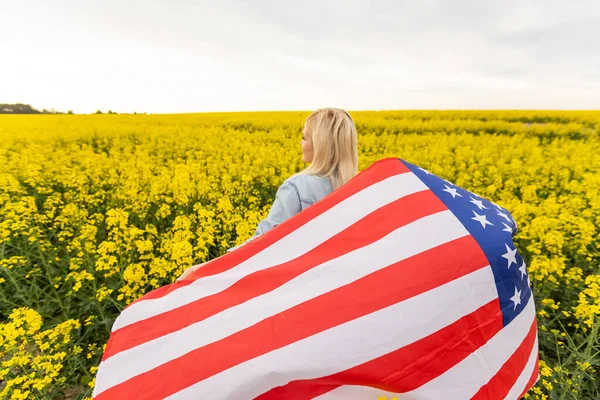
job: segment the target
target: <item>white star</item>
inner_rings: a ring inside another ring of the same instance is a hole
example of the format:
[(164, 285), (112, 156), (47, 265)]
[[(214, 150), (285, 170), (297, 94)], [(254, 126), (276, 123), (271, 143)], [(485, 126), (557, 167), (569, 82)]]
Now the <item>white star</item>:
[(527, 275), (526, 266), (526, 265), (523, 259), (523, 262), (519, 270), (521, 273), (521, 278), (522, 280), (525, 275)]
[(502, 212), (498, 211), (497, 210), (497, 214), (502, 217), (504, 218), (510, 223), (512, 222), (506, 214)]
[(479, 215), (474, 211), (472, 212), (476, 215), (470, 219), (475, 220), (481, 223), (483, 228), (485, 229), (487, 223), (488, 226), (489, 225), (495, 226), (492, 223), (487, 221), (485, 214), (483, 215)]
[(506, 227), (502, 230), (510, 233), (512, 233), (512, 227), (508, 225), (503, 222), (501, 223)]
[(478, 206), (480, 210), (483, 209), (487, 209), (487, 207), (483, 206), (482, 201), (480, 200), (474, 199), (476, 198), (471, 197), (471, 203), (472, 203)]
[(493, 202), (491, 202), (498, 210), (503, 211), (503, 209), (495, 203)]
[(515, 292), (513, 296), (509, 299), (514, 302), (514, 309), (512, 310), (516, 310), (517, 305), (519, 305), (521, 304), (521, 300), (520, 295), (521, 297), (521, 291), (518, 290), (516, 286), (515, 288)]
[(528, 274), (527, 276), (528, 286), (531, 287), (530, 278)]
[(424, 172), (428, 175), (432, 174), (428, 171), (420, 167), (417, 168), (421, 170)]
[(445, 185), (445, 189), (443, 189), (443, 191), (450, 193), (454, 199), (457, 196), (461, 197), (463, 196), (458, 193), (457, 194), (457, 189), (448, 187), (449, 186)]
[(508, 261), (508, 268), (510, 269), (511, 264), (514, 263), (516, 264), (516, 257), (517, 249), (511, 250), (509, 246), (506, 244), (505, 244), (507, 251), (507, 253), (503, 254), (502, 257), (506, 258)]

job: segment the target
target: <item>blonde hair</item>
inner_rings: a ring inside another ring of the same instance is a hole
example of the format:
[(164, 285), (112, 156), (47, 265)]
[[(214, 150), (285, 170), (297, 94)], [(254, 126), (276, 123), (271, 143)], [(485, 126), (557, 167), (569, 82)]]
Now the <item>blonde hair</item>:
[(345, 184), (358, 173), (358, 156), (356, 127), (352, 118), (346, 111), (338, 108), (323, 108), (315, 111), (305, 119), (305, 134), (313, 141), (313, 159), (310, 166), (303, 170), (302, 173), (312, 175), (325, 176), (330, 178), (334, 190)]

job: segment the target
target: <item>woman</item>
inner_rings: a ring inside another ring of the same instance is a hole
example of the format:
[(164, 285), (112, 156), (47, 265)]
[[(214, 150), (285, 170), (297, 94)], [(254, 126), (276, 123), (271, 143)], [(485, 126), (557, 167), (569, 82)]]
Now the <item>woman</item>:
[[(336, 108), (324, 108), (315, 111), (306, 119), (300, 144), (303, 152), (303, 161), (312, 164), (300, 172), (292, 176), (284, 181), (278, 189), (274, 202), (267, 217), (259, 223), (254, 236), (237, 246), (226, 250), (229, 252), (265, 233), (324, 197), (347, 182), (358, 173), (358, 156), (356, 128), (352, 119), (346, 111)], [(184, 279), (192, 272), (206, 263), (187, 268), (177, 281)]]

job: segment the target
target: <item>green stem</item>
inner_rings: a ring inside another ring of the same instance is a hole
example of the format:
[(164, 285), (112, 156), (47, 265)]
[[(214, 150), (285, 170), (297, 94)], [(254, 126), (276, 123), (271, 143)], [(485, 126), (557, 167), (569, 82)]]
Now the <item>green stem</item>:
[[(106, 333), (110, 334), (110, 328), (106, 320), (106, 316), (104, 312), (104, 310), (102, 306), (99, 301), (94, 301), (95, 304), (102, 319), (104, 327), (105, 327)], [(87, 260), (89, 261), (86, 264), (86, 270), (93, 275), (95, 271), (90, 271), (89, 265), (94, 265), (93, 260), (91, 260), (88, 254)], [(96, 280), (96, 278), (94, 275), (94, 279), (90, 282), (92, 282), (92, 286), (94, 293), (94, 298), (95, 296), (98, 288)], [(110, 300), (110, 295), (108, 297)]]
[(19, 305), (13, 302), (7, 298), (3, 291), (0, 291), (0, 293), (4, 302), (9, 304), (14, 308), (19, 308), (23, 306), (21, 305)]
[(46, 262), (45, 258), (41, 250), (40, 246), (36, 243), (36, 247), (38, 251), (41, 260), (44, 267), (46, 277), (51, 290), (54, 294), (54, 296), (60, 306), (61, 312), (65, 320), (69, 319), (68, 318), (68, 310), (66, 310), (63, 302), (59, 294), (54, 286), (52, 277), (50, 273), (49, 266)]
[[(9, 272), (11, 270), (7, 269), (6, 270), (6, 275), (8, 276), (9, 280), (15, 288), (16, 291), (23, 304), (27, 304), (28, 303), (27, 298), (24, 294), (24, 290), (23, 290), (18, 282), (13, 275)], [(4, 250), (4, 246), (3, 245), (3, 250)], [(20, 307), (22, 306), (17, 306)]]

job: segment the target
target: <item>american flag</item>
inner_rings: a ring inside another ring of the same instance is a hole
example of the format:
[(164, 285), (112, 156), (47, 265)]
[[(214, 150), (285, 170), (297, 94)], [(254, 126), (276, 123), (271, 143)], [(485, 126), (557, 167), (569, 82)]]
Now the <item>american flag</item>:
[(508, 210), (399, 158), (386, 158), (372, 164), (342, 187), (260, 237), (196, 270), (188, 279), (154, 290), (129, 305), (116, 319), (95, 379), (94, 399), (321, 399), (518, 399), (538, 381), (538, 348), (535, 309), (526, 264), (512, 241), (518, 227)]

